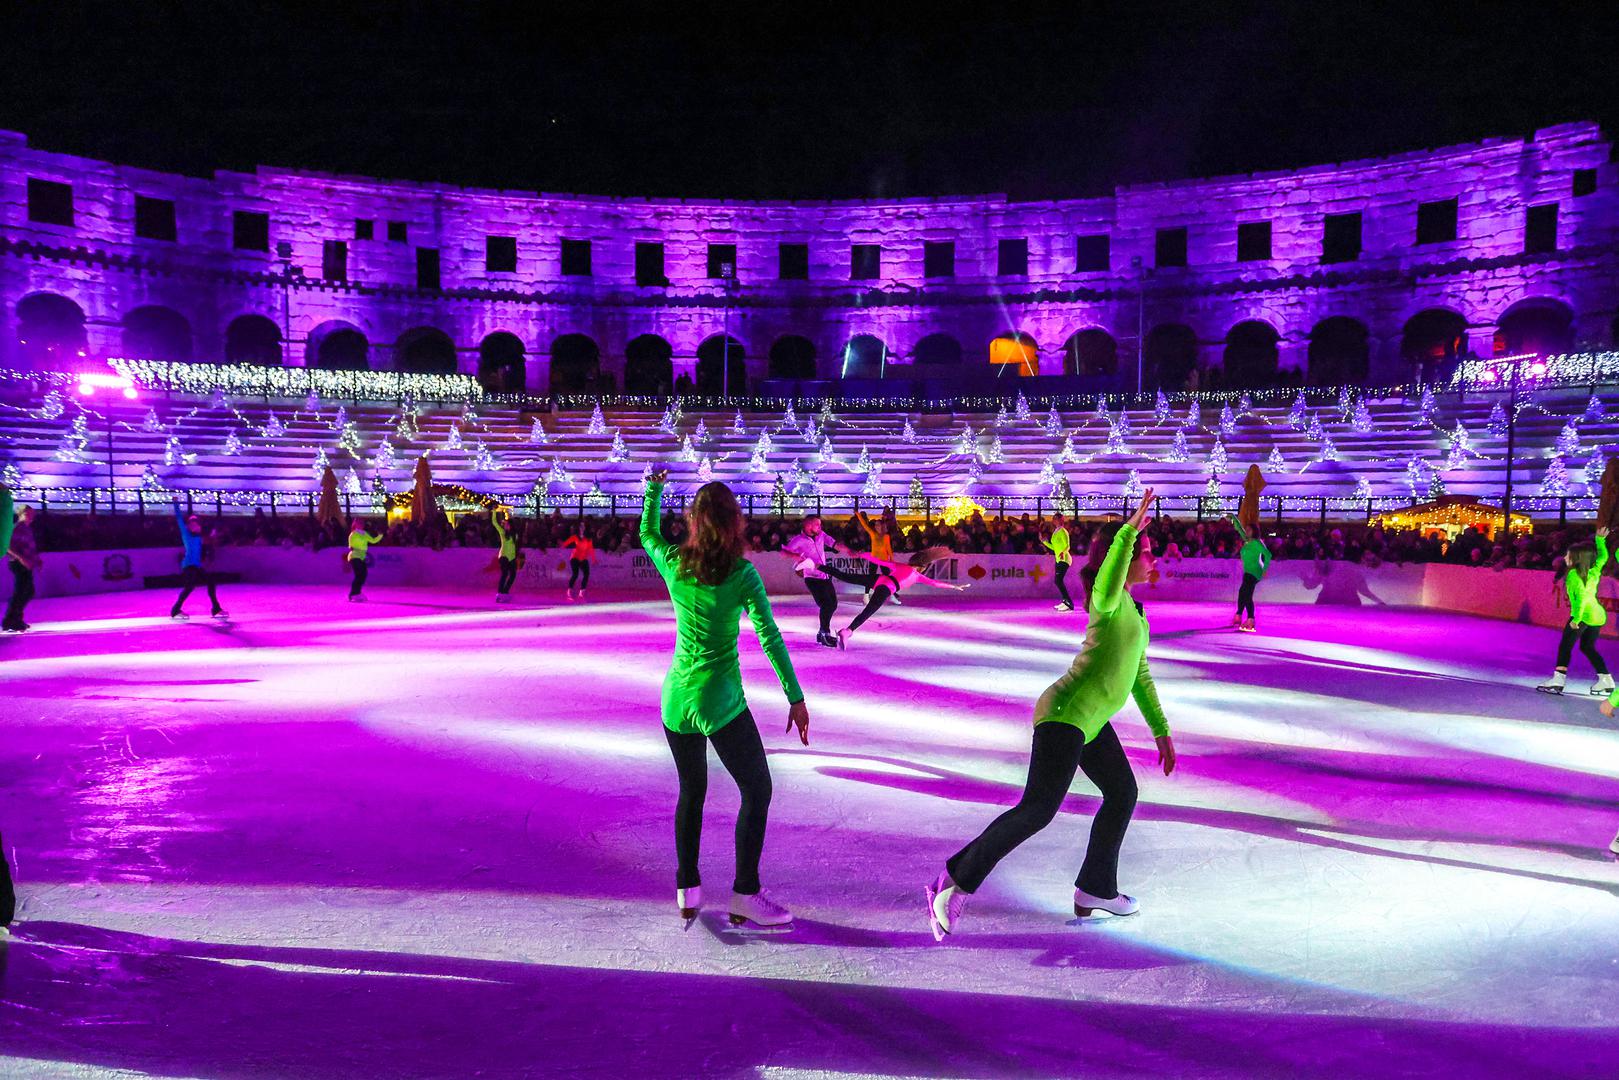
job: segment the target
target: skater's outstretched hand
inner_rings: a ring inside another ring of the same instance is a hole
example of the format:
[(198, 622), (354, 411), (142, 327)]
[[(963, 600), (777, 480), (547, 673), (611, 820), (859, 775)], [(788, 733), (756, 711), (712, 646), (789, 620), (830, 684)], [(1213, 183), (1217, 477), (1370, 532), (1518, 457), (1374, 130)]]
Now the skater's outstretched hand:
[(1595, 535), (1600, 538), (1607, 538), (1609, 531), (1605, 525), (1597, 530)]
[(1154, 489), (1148, 488), (1144, 493), (1140, 504), (1128, 520), (1128, 524), (1139, 532), (1146, 520), (1151, 506), (1155, 498)]
[(1168, 777), (1174, 771), (1176, 764), (1176, 753), (1171, 735), (1156, 736), (1156, 743), (1158, 750), (1158, 761), (1162, 766), (1164, 774)]
[(648, 482), (652, 484), (662, 485), (666, 483), (668, 476), (668, 469), (660, 469), (650, 472), (647, 478)]
[(790, 733), (796, 725), (802, 744), (808, 747), (809, 743), (808, 731), (809, 725), (809, 716), (806, 703), (801, 700), (790, 705), (788, 721), (785, 731)]
[(1608, 700), (1604, 699), (1599, 706), (1600, 711), (1603, 716), (1612, 718), (1615, 714), (1615, 706)]

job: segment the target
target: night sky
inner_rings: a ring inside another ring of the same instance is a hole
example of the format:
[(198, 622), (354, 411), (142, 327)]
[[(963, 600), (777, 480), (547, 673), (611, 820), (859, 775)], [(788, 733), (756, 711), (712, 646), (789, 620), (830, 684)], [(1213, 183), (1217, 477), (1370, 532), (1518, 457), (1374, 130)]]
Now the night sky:
[(144, 0), (117, 4), (17, 3), (0, 20), (8, 55), (0, 70), (0, 127), (23, 131), (37, 147), (199, 175), (263, 163), (381, 176), (562, 192), (755, 197), (870, 197), (1003, 191), (1022, 197), (1100, 194), (1121, 183), (1305, 165), (1531, 131), (1546, 124), (1590, 118), (1619, 133), (1619, 20), (1610, 4), (1263, 3), (994, 5), (969, 22), (873, 0), (850, 6), (804, 1), (714, 6), (509, 3), (328, 5), (323, 13), (272, 3), (170, 4)]

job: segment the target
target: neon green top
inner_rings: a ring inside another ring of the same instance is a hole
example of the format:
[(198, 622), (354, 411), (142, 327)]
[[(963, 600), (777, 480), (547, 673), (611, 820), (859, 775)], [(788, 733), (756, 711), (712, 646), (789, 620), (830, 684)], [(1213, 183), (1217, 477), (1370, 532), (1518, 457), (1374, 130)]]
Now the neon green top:
[(0, 561), (3, 561), (9, 549), (15, 525), (14, 502), (10, 488), (0, 487)]
[(1267, 546), (1259, 538), (1250, 538), (1247, 530), (1238, 517), (1232, 515), (1228, 519), (1239, 536), (1244, 541), (1239, 551), (1245, 573), (1262, 580), (1272, 556)]
[(648, 482), (639, 533), (644, 550), (666, 584), (675, 610), (677, 636), (676, 649), (662, 688), (662, 717), (665, 727), (678, 734), (712, 734), (727, 725), (746, 708), (737, 648), (739, 616), (747, 610), (761, 645), (775, 671), (790, 704), (805, 700), (757, 569), (747, 559), (739, 559), (727, 579), (713, 587), (680, 574), (678, 546), (662, 538), (660, 525), (662, 486)]
[(1125, 591), (1125, 579), (1135, 555), (1138, 530), (1127, 524), (1121, 526), (1098, 572), (1090, 594), (1086, 639), (1068, 671), (1042, 693), (1035, 706), (1034, 723), (1065, 722), (1080, 728), (1088, 744), (1132, 695), (1154, 737), (1169, 735), (1169, 728), (1152, 682), (1145, 654), (1149, 633), (1148, 623)]
[(1609, 557), (1606, 537), (1596, 536), (1595, 541), (1597, 556), (1589, 572), (1584, 574), (1570, 569), (1566, 576), (1566, 587), (1571, 610), (1570, 623), (1577, 626), (1604, 626), (1607, 620), (1607, 614), (1597, 597), (1602, 571)]
[(1050, 541), (1042, 540), (1042, 544), (1054, 553), (1054, 562), (1060, 565), (1071, 563), (1070, 538), (1065, 527), (1054, 528)]
[(363, 560), (367, 558), (369, 545), (382, 542), (383, 536), (372, 536), (363, 530), (350, 532), (348, 539), (349, 550), (347, 559), (352, 561), (356, 559)]
[(501, 525), (498, 517), (492, 517), (491, 520), (499, 538), (499, 557), (502, 558), (515, 560), (517, 552), (516, 538)]

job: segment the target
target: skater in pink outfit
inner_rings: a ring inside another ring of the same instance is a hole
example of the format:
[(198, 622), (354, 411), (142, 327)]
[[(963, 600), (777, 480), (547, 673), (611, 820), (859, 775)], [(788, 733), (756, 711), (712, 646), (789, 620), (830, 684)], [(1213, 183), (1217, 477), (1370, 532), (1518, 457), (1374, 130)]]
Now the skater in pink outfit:
[(855, 557), (873, 564), (874, 570), (865, 577), (864, 581), (870, 593), (870, 599), (863, 610), (843, 629), (836, 634), (837, 648), (846, 649), (852, 634), (905, 586), (916, 584), (928, 585), (936, 588), (963, 591), (968, 587), (964, 584), (958, 585), (932, 579), (924, 572), (934, 564), (950, 556), (952, 552), (942, 547), (931, 547), (915, 553), (906, 564), (879, 558), (867, 553), (856, 553)]

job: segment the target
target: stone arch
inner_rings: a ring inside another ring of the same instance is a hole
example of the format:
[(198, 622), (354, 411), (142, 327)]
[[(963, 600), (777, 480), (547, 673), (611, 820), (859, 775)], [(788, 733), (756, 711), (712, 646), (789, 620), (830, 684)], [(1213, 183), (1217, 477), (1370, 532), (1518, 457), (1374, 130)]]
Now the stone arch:
[(1032, 335), (1019, 331), (1010, 331), (990, 339), (988, 351), (989, 363), (996, 368), (998, 373), (1009, 369), (1021, 376), (1039, 375), (1039, 347)]
[(122, 323), (122, 347), (125, 357), (163, 361), (190, 361), (193, 357), (193, 337), (191, 324), (185, 316), (171, 308), (158, 305), (148, 305), (135, 308), (126, 314)]
[(889, 353), (887, 344), (873, 334), (857, 334), (850, 338), (842, 351), (839, 374), (839, 378), (864, 379), (879, 379), (884, 376)]
[(506, 331), (494, 331), (487, 335), (479, 345), (478, 368), (478, 379), (486, 392), (520, 394), (526, 391), (526, 350), (521, 337)]
[(1569, 352), (1574, 345), (1574, 311), (1560, 300), (1545, 298), (1527, 298), (1511, 305), (1498, 320), (1493, 343), (1494, 355), (1512, 355), (1533, 353), (1544, 356)]
[(351, 324), (339, 321), (323, 323), (309, 334), (305, 363), (312, 367), (333, 370), (369, 370), (369, 343), (363, 332)]
[(1307, 357), (1307, 382), (1313, 386), (1365, 385), (1369, 377), (1370, 355), (1369, 329), (1364, 322), (1348, 316), (1333, 316), (1321, 320), (1311, 329)]
[(1063, 374), (1083, 376), (1111, 376), (1117, 374), (1118, 364), (1117, 343), (1110, 333), (1095, 327), (1079, 331), (1070, 336), (1064, 344)]
[(1198, 340), (1195, 332), (1187, 325), (1180, 323), (1166, 323), (1155, 326), (1146, 336), (1143, 351), (1144, 376), (1149, 386), (1174, 391), (1182, 390), (1198, 367)]
[(768, 370), (770, 379), (797, 380), (811, 380), (816, 378), (816, 350), (812, 341), (800, 335), (783, 335), (772, 344), (769, 353)]
[(552, 395), (582, 393), (593, 389), (600, 377), (600, 351), (596, 342), (585, 334), (571, 333), (560, 336), (551, 344), (550, 389)]
[(913, 351), (913, 364), (934, 370), (959, 368), (963, 358), (963, 348), (956, 338), (946, 333), (936, 333), (925, 336), (918, 341)]
[(257, 314), (244, 314), (235, 318), (226, 327), (224, 347), (224, 359), (226, 363), (265, 366), (280, 366), (284, 363), (283, 342), (279, 326), (270, 318)]
[(448, 334), (434, 327), (417, 327), (405, 331), (396, 341), (393, 351), (394, 370), (402, 372), (438, 374), (450, 374), (457, 370), (456, 346)]
[(1245, 320), (1234, 325), (1226, 335), (1223, 361), (1225, 384), (1230, 387), (1243, 388), (1269, 387), (1277, 384), (1280, 334), (1269, 323), (1259, 320)]
[(631, 340), (625, 347), (626, 362), (624, 387), (625, 393), (668, 397), (673, 391), (673, 348), (667, 340), (655, 334), (643, 334)]
[[(718, 396), (728, 392), (732, 396), (738, 396), (746, 393), (745, 351), (742, 343), (733, 337), (713, 335), (701, 343), (697, 351), (696, 380), (696, 393), (705, 395)], [(727, 357), (729, 370), (727, 380), (724, 365)]]
[(1420, 369), (1419, 377), (1424, 381), (1432, 381), (1443, 366), (1453, 363), (1467, 351), (1467, 322), (1461, 314), (1447, 308), (1430, 308), (1419, 312), (1406, 321), (1402, 331), (1401, 355), (1413, 369)]
[(75, 301), (57, 294), (41, 292), (28, 295), (19, 300), (15, 306), (18, 351), (24, 366), (39, 368), (52, 367), (64, 360), (81, 358), (88, 354), (84, 312)]

